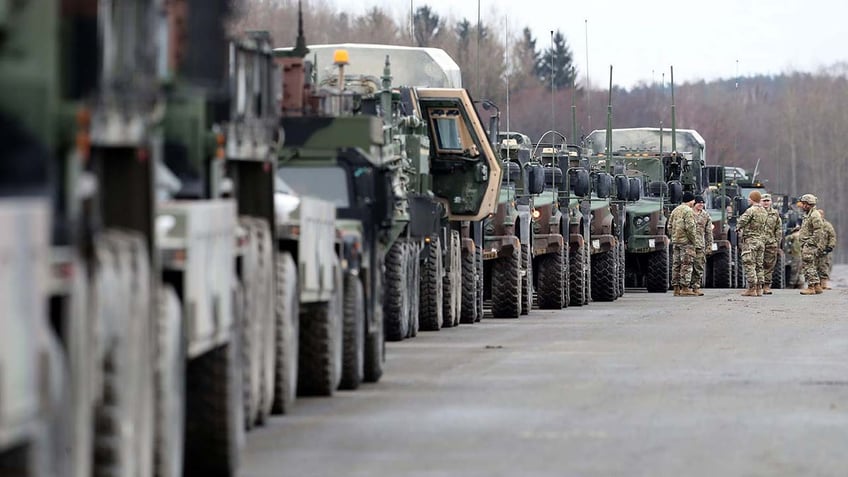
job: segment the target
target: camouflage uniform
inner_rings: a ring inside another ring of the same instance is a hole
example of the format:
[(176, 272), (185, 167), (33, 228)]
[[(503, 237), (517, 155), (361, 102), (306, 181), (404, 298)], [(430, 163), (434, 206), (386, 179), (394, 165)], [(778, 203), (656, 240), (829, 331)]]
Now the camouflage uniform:
[(763, 271), (766, 287), (770, 286), (779, 253), (779, 247), (782, 236), (782, 223), (779, 212), (775, 209), (770, 207), (765, 210), (767, 214), (764, 239), (763, 267)]
[(737, 231), (742, 232), (743, 241), (742, 248), (742, 259), (749, 288), (764, 284), (763, 256), (766, 233), (767, 212), (756, 202), (748, 208), (737, 220)]
[(789, 265), (790, 271), (789, 281), (787, 284), (787, 288), (801, 288), (803, 285), (803, 279), (800, 272), (801, 266), (801, 254), (800, 231), (796, 229), (793, 232), (786, 236), (785, 251), (787, 254), (787, 265)]
[[(825, 253), (819, 257), (817, 264), (817, 269), (820, 280), (829, 280), (830, 272), (832, 268), (832, 253)], [(825, 219), (823, 219), (824, 237), (824, 241), (825, 247), (830, 247), (831, 251), (836, 248), (836, 239), (835, 230), (832, 224)]]
[(713, 225), (711, 216), (707, 211), (702, 209), (701, 212), (695, 212), (696, 232), (695, 254), (691, 284), (691, 288), (700, 288), (705, 266), (707, 253), (711, 250), (713, 242)]
[(820, 279), (817, 268), (819, 254), (822, 254), (826, 246), (826, 242), (824, 228), (824, 221), (814, 205), (806, 215), (803, 220), (801, 227), (799, 239), (801, 243), (802, 272), (809, 286), (813, 287), (820, 284)]
[(676, 207), (669, 216), (670, 229), (673, 247), (672, 273), (671, 284), (675, 287), (688, 287), (692, 280), (693, 267), (695, 256), (695, 246), (697, 238), (695, 218), (692, 207), (684, 203)]

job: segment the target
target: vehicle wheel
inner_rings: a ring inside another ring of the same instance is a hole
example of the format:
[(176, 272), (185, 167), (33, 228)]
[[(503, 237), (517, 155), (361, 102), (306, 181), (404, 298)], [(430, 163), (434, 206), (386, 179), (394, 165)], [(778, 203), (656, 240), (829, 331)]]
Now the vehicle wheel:
[(655, 293), (664, 293), (668, 291), (669, 287), (669, 280), (668, 249), (665, 249), (649, 253), (647, 259), (646, 287), (648, 292)]
[(156, 319), (156, 334), (155, 411), (154, 475), (158, 477), (179, 477), (183, 475), (183, 458), (185, 426), (186, 351), (180, 300), (172, 286), (164, 286), (158, 291), (158, 311)]
[(282, 252), (277, 255), (276, 266), (275, 334), (275, 373), (274, 384), (275, 388), (272, 412), (276, 414), (286, 414), (292, 409), (297, 393), (299, 345), (299, 297), (297, 279), (297, 267), (290, 253)]
[(94, 476), (129, 475), (150, 475), (154, 461), (154, 415), (155, 383), (153, 365), (153, 331), (148, 308), (153, 298), (148, 287), (151, 283), (144, 239), (133, 234), (111, 231), (107, 231), (98, 240), (95, 250), (100, 268), (98, 275), (99, 308), (96, 312), (103, 323), (110, 323), (114, 334), (106, 335), (105, 350), (102, 363), (102, 397), (95, 410)]
[(364, 293), (362, 283), (357, 276), (347, 275), (345, 279), (344, 292), (343, 323), (343, 362), (340, 389), (353, 390), (358, 388), (364, 376), (364, 356), (365, 324)]
[(476, 310), (476, 322), (481, 322), (484, 312), (484, 308), (483, 304), (484, 300), (484, 261), (481, 247), (475, 247), (475, 257), (477, 273), (476, 276), (476, 291), (477, 295)]
[(441, 328), (443, 321), (443, 266), (441, 249), (438, 235), (431, 236), (431, 241), (424, 251), (425, 255), (422, 259), (420, 270), (421, 276), (419, 292), (420, 307), (419, 320), (419, 326), (422, 331), (437, 331)]
[(745, 276), (744, 265), (742, 259), (742, 255), (741, 251), (737, 246), (736, 253), (736, 259), (735, 257), (736, 265), (736, 278), (737, 288), (747, 288), (747, 280)]
[(572, 306), (582, 306), (587, 303), (588, 299), (586, 295), (586, 279), (587, 275), (586, 264), (586, 249), (583, 245), (575, 248), (573, 253), (570, 256), (569, 278), (570, 290), (570, 297), (569, 304)]
[(532, 309), (533, 305), (533, 263), (532, 261), (530, 244), (522, 244), (521, 249), (522, 271), (521, 284), (522, 288), (521, 315), (528, 315)]
[[(342, 357), (342, 315), (340, 301), (342, 297), (342, 289), (341, 278), (337, 276), (335, 290), (329, 301), (306, 305), (304, 309), (304, 315), (300, 321), (300, 335), (298, 369), (298, 394), (310, 396), (332, 396), (339, 385)], [(336, 274), (340, 274), (337, 263)]]
[(477, 281), (476, 254), (464, 252), (462, 256), (462, 302), (460, 319), (461, 323), (472, 324), (477, 320)]
[(421, 306), (420, 294), (421, 272), (420, 250), (417, 245), (407, 243), (408, 261), (408, 280), (406, 289), (409, 296), (409, 304), (410, 304), (408, 316), (409, 325), (408, 337), (416, 337), (419, 329), (419, 321)]
[(443, 278), (443, 305), (443, 327), (452, 327), (459, 324), (459, 303), (461, 299), (461, 270), (459, 250), (459, 234), (455, 231), (451, 231), (450, 238), (445, 255), (448, 261), (445, 265), (446, 269)]
[(773, 271), (771, 283), (771, 288), (777, 289), (781, 289), (786, 288), (785, 276), (783, 272), (785, 268), (785, 254), (780, 250), (778, 250), (778, 255), (776, 263)]
[(238, 467), (239, 453), (244, 441), (244, 427), (243, 404), (241, 400), (241, 355), (237, 339), (231, 339), (229, 343), (218, 347), (190, 361), (187, 368), (186, 401), (185, 475), (196, 475), (234, 476)]
[[(673, 277), (673, 253), (674, 248), (673, 244), (669, 244), (667, 254), (667, 263), (668, 275), (669, 281), (667, 286), (667, 290), (673, 289), (671, 282), (671, 277)], [(649, 270), (648, 274), (650, 275), (651, 271), (650, 270), (650, 257), (649, 260)]]
[(616, 272), (616, 263), (617, 259), (613, 249), (607, 251), (594, 254), (591, 257), (592, 287), (591, 293), (593, 301), (601, 301), (608, 302), (613, 301), (617, 298), (616, 283), (618, 279)]
[(712, 254), (707, 261), (707, 265), (711, 270), (711, 276), (712, 280), (707, 282), (714, 288), (732, 288), (732, 273), (733, 271), (731, 259), (731, 249), (721, 249)]
[(540, 309), (562, 309), (565, 303), (564, 285), (563, 281), (564, 275), (564, 261), (565, 253), (561, 252), (542, 255), (537, 261), (538, 285), (537, 294)]
[(513, 250), (511, 256), (499, 258), (492, 265), (492, 296), (491, 304), (493, 318), (518, 318), (521, 310), (522, 297), (521, 270), (521, 248)]
[[(365, 335), (365, 342), (364, 381), (371, 383), (378, 382), (383, 373), (383, 367), (385, 355), (385, 347), (384, 330), (382, 310), (378, 309), (374, 311), (379, 315), (377, 319), (378, 324), (372, 332), (368, 333), (367, 326), (364, 331)], [(383, 287), (380, 282), (378, 287)]]
[(625, 292), (625, 277), (626, 271), (625, 266), (625, 245), (623, 240), (620, 240), (618, 246), (619, 253), (618, 258), (618, 273), (619, 297), (623, 296)]
[(385, 259), (385, 278), (384, 283), (385, 289), (383, 302), (385, 334), (387, 341), (400, 341), (408, 336), (410, 323), (409, 317), (410, 309), (409, 283), (408, 276), (410, 272), (408, 247), (405, 241), (397, 240), (390, 248)]
[(249, 431), (254, 425), (257, 415), (259, 395), (258, 374), (257, 364), (254, 360), (254, 352), (258, 346), (254, 346), (258, 331), (254, 329), (255, 323), (248, 318), (251, 313), (249, 302), (245, 288), (241, 281), (237, 280), (233, 294), (233, 318), (241, 340), (240, 348), (242, 353), (241, 360), (243, 367), (241, 371), (242, 377), (242, 401), (244, 405), (245, 429)]

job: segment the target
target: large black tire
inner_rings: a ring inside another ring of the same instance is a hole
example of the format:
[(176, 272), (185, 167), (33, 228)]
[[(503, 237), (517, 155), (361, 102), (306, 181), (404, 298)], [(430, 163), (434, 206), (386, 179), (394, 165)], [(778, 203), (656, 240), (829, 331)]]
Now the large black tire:
[(491, 304), (493, 318), (518, 318), (521, 310), (522, 291), (521, 280), (521, 251), (517, 248), (510, 256), (499, 258), (492, 264), (492, 295)]
[[(671, 277), (673, 277), (673, 266), (674, 246), (670, 243), (668, 247), (667, 256), (668, 257), (667, 261), (668, 275), (669, 281), (668, 285), (667, 290), (673, 290), (673, 285), (671, 282)], [(648, 273), (650, 274), (650, 269)]]
[(238, 467), (239, 453), (244, 440), (243, 407), (241, 400), (241, 355), (238, 344), (239, 340), (233, 339), (227, 344), (220, 346), (188, 362), (186, 387), (187, 393), (186, 406), (185, 475), (196, 475), (229, 477), (235, 475)]
[(778, 250), (778, 255), (777, 259), (772, 275), (771, 288), (778, 289), (782, 289), (786, 288), (786, 284), (784, 271), (785, 267), (785, 254), (780, 250)]
[(342, 372), (340, 384), (340, 389), (351, 390), (357, 389), (362, 381), (364, 376), (365, 333), (366, 327), (365, 321), (364, 294), (362, 283), (357, 276), (346, 275), (344, 289), (343, 324), (343, 353)]
[(647, 261), (646, 284), (647, 291), (653, 293), (666, 293), (669, 289), (669, 258), (668, 249), (661, 250), (652, 252), (648, 254)]
[(731, 288), (733, 279), (732, 255), (730, 249), (720, 249), (707, 258), (707, 267), (711, 269), (710, 276), (707, 284), (714, 288)]
[(274, 384), (275, 388), (272, 412), (276, 414), (286, 414), (292, 409), (297, 393), (299, 342), (299, 298), (296, 265), (290, 253), (283, 252), (278, 254), (276, 264), (275, 336), (276, 340), (275, 353), (275, 375)]
[[(153, 472), (155, 438), (154, 421), (155, 377), (152, 363), (155, 344), (149, 340), (154, 336), (149, 308), (152, 297), (149, 287), (151, 281), (145, 249), (145, 241), (139, 236), (107, 230), (96, 244), (95, 251), (100, 267), (98, 273), (98, 287), (99, 307), (95, 311), (102, 320), (112, 323), (115, 328), (114, 334), (107, 337), (102, 365), (102, 398), (95, 407), (94, 476), (133, 475), (148, 475)], [(240, 429), (243, 422), (237, 421)]]
[(591, 293), (593, 301), (600, 301), (607, 302), (614, 301), (617, 297), (617, 283), (618, 279), (617, 275), (616, 266), (617, 258), (614, 250), (612, 249), (607, 251), (594, 254), (591, 257), (592, 287)]
[(482, 320), (484, 313), (484, 289), (485, 285), (484, 276), (484, 261), (482, 252), (482, 248), (476, 246), (475, 255), (477, 273), (476, 286), (477, 293), (476, 316), (476, 321), (479, 322)]
[(249, 307), (247, 295), (243, 283), (238, 279), (232, 295), (233, 317), (238, 335), (241, 341), (239, 349), (241, 350), (242, 400), (244, 407), (243, 413), (245, 430), (250, 431), (254, 426), (258, 410), (259, 400), (259, 385), (254, 372), (256, 364), (253, 359), (254, 344), (256, 337), (251, 325), (255, 324), (248, 321)]
[(425, 250), (426, 255), (422, 257), (420, 271), (421, 275), (419, 293), (419, 326), (421, 331), (440, 331), (443, 321), (443, 263), (440, 242), (438, 236), (432, 236), (430, 244)]
[(462, 259), (462, 301), (460, 319), (461, 323), (468, 324), (473, 324), (477, 319), (477, 279), (476, 257), (474, 253), (463, 252)]
[(410, 295), (408, 287), (408, 275), (411, 271), (409, 261), (409, 253), (407, 243), (403, 240), (397, 240), (390, 248), (385, 259), (385, 271), (383, 303), (385, 334), (386, 339), (390, 341), (399, 341), (405, 339), (409, 334), (410, 322), (409, 318), (410, 308)]
[(625, 294), (625, 245), (623, 240), (620, 240), (618, 244), (618, 296), (621, 297)]
[(736, 265), (735, 269), (736, 277), (736, 288), (747, 288), (747, 279), (745, 275), (744, 265), (743, 263), (741, 249), (737, 246), (735, 259)]
[(186, 359), (185, 338), (183, 334), (183, 320), (179, 298), (171, 285), (160, 288), (157, 298), (158, 310), (156, 321), (156, 334), (155, 403), (154, 475), (158, 477), (179, 477), (183, 475), (186, 389)]
[(298, 394), (313, 396), (332, 396), (337, 388), (340, 380), (342, 357), (342, 314), (341, 310), (342, 288), (341, 277), (336, 276), (336, 289), (329, 301), (307, 305), (300, 321), (300, 334), (298, 372)]
[(532, 309), (533, 305), (534, 292), (533, 287), (533, 265), (531, 248), (531, 244), (522, 244), (521, 249), (522, 271), (521, 284), (522, 288), (521, 315), (528, 315)]
[(365, 345), (364, 381), (370, 383), (374, 383), (379, 381), (383, 374), (383, 367), (385, 359), (385, 345), (383, 319), (381, 310), (375, 310), (375, 312), (381, 315), (377, 320), (380, 324), (369, 334), (366, 328)]
[(555, 310), (562, 309), (565, 305), (565, 285), (564, 281), (565, 269), (565, 252), (541, 255), (537, 262), (538, 285), (537, 292), (539, 308), (544, 309), (551, 309)]
[(570, 256), (569, 273), (570, 296), (569, 305), (574, 306), (582, 306), (588, 303), (588, 297), (586, 291), (588, 270), (587, 269), (587, 251), (585, 246), (576, 247)]
[(408, 258), (407, 287), (406, 289), (409, 296), (408, 329), (407, 337), (416, 337), (419, 329), (419, 321), (421, 306), (420, 292), (421, 272), (421, 262), (420, 258), (421, 252), (417, 245), (409, 243), (407, 245)]
[(445, 272), (443, 278), (443, 305), (443, 327), (453, 327), (458, 325), (460, 320), (461, 286), (461, 254), (459, 233), (451, 230), (449, 242), (446, 246), (447, 249), (444, 255), (447, 259), (445, 266)]

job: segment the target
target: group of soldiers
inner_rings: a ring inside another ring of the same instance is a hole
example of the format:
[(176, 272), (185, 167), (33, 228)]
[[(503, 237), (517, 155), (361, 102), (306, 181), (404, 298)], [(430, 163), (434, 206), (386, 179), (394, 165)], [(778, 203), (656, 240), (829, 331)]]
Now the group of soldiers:
[[(741, 255), (748, 287), (742, 296), (772, 295), (771, 286), (772, 278), (779, 255), (783, 231), (783, 226), (779, 212), (772, 205), (771, 194), (763, 194), (755, 190), (748, 195), (749, 206), (736, 222), (736, 228), (741, 244)], [(687, 191), (683, 197), (683, 202), (670, 213), (668, 221), (673, 248), (671, 280), (675, 296), (703, 296), (700, 288), (708, 251), (712, 248), (713, 227), (710, 215), (704, 208), (704, 199)], [(833, 226), (825, 220), (823, 210), (816, 207), (817, 199), (813, 194), (804, 194), (799, 200), (798, 205), (805, 213), (799, 234), (803, 274), (808, 286), (799, 293), (803, 295), (821, 294), (825, 290), (830, 289), (828, 283), (832, 260), (831, 253), (837, 244)]]

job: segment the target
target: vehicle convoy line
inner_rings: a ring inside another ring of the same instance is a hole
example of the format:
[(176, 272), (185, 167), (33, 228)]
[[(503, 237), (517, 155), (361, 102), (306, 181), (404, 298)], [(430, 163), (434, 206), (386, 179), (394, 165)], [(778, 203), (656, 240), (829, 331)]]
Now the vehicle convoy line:
[(848, 289), (821, 296), (824, 306), (808, 309), (793, 290), (778, 290), (767, 300), (745, 301), (732, 290), (706, 290), (705, 302), (637, 292), (626, 294), (618, 304), (602, 303), (578, 311), (538, 311), (519, 321), (485, 320), (477, 327), (460, 327), (452, 333), (424, 334), (409, 342), (388, 344), (386, 374), (379, 384), (365, 386), (356, 393), (339, 393), (336, 399), (303, 399), (292, 414), (248, 435), (240, 477), (288, 475), (685, 475), (840, 475), (844, 470), (842, 451), (848, 435), (848, 359), (848, 334), (830, 311), (845, 299)]

